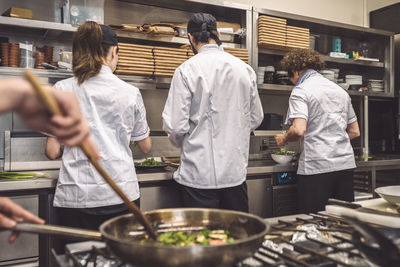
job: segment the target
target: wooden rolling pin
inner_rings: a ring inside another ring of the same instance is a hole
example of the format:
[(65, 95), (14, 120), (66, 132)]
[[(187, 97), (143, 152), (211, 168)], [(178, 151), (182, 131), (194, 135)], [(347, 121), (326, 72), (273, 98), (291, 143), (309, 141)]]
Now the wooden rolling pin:
[[(149, 236), (156, 240), (157, 236), (148, 219), (136, 205), (128, 199), (124, 192), (121, 189), (114, 181), (98, 161), (96, 156), (87, 144), (88, 143), (82, 143), (80, 146), (81, 149), (96, 169), (104, 179), (111, 187), (121, 198), (124, 202), (127, 208), (138, 218), (140, 223), (144, 226), (145, 230), (148, 232)], [(25, 77), (30, 83), (36, 91), (40, 97), (47, 109), (54, 115), (63, 115), (56, 101), (49, 91), (43, 88), (34, 74), (29, 69), (24, 72)]]

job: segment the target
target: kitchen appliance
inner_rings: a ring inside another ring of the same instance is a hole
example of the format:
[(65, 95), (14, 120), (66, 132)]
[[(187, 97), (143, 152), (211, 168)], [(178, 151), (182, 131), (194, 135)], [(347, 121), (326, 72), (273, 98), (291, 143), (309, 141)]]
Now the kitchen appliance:
[(273, 113), (265, 113), (264, 116), (263, 120), (259, 127), (258, 126), (257, 130), (282, 130), (283, 116), (279, 114)]
[[(300, 266), (304, 267), (339, 266), (355, 267), (364, 266), (372, 266), (372, 260), (368, 260), (362, 252), (358, 250), (356, 241), (353, 240), (354, 233), (359, 232), (364, 236), (365, 232), (355, 228), (353, 221), (346, 220), (332, 216), (312, 214), (313, 215), (300, 215), (287, 217), (267, 219), (264, 221), (271, 225), (271, 230), (265, 237), (265, 241), (252, 256), (230, 266), (242, 267), (259, 266)], [(65, 246), (65, 255), (56, 255), (54, 254), (59, 267), (81, 267), (85, 266), (110, 267), (135, 267), (125, 263), (112, 252), (104, 243), (98, 242), (81, 242)], [(378, 230), (396, 244), (400, 241), (399, 236), (388, 228)], [(218, 252), (218, 247), (214, 249)], [(385, 253), (384, 249), (381, 253)]]
[(99, 232), (47, 225), (25, 224), (18, 224), (14, 230), (33, 233), (48, 234), (55, 234), (70, 237), (98, 240), (104, 239), (111, 250), (123, 260), (143, 266), (213, 266), (228, 265), (241, 260), (251, 255), (261, 244), (270, 227), (257, 216), (241, 212), (216, 209), (185, 208), (181, 209), (168, 209), (148, 211), (146, 215), (152, 223), (157, 223), (158, 232), (163, 232), (175, 230), (187, 230), (220, 229), (228, 230), (237, 241), (216, 246), (187, 246), (179, 247), (163, 246), (150, 242), (143, 244), (140, 240), (144, 238), (145, 233), (138, 219), (130, 214), (117, 217), (109, 220), (102, 224)]
[(273, 178), (272, 194), (273, 210), (273, 217), (283, 216), (297, 214), (298, 212), (297, 202), (297, 197), (296, 172), (277, 172), (279, 173), (274, 173)]

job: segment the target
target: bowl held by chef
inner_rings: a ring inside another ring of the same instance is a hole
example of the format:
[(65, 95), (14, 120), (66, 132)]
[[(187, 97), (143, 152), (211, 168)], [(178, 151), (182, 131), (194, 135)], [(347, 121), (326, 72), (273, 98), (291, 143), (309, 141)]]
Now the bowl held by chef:
[(177, 68), (173, 76), (167, 100), (163, 112), (163, 129), (168, 133), (170, 141), (176, 146), (181, 148), (180, 167), (173, 175), (180, 188), (184, 207), (220, 208), (243, 211), (248, 212), (248, 200), (246, 180), (250, 135), (251, 131), (259, 126), (263, 118), (263, 111), (257, 89), (257, 81), (255, 73), (251, 67), (238, 58), (231, 55), (223, 50), (217, 29), (216, 20), (212, 15), (203, 13), (193, 14), (188, 23), (188, 38), (195, 55)]
[[(99, 148), (101, 157), (99, 161), (114, 180), (130, 199), (139, 206), (139, 186), (129, 146), (131, 141), (135, 141), (137, 145), (144, 153), (148, 153), (151, 148), (150, 130), (146, 118), (146, 112), (139, 89), (121, 80), (114, 73), (118, 60), (118, 44), (117, 37), (110, 27), (89, 21), (79, 27), (73, 37), (73, 69), (74, 77), (57, 82), (55, 87), (62, 91), (71, 91), (76, 94), (83, 112), (90, 126), (93, 139)], [(111, 218), (128, 212), (120, 198), (103, 179), (91, 164), (85, 155), (77, 148), (65, 147), (63, 153), (60, 144), (55, 138), (48, 138), (46, 146), (46, 155), (52, 159), (62, 156), (62, 164), (54, 198), (54, 206), (59, 208), (59, 215), (60, 223), (66, 226), (77, 227), (97, 230), (101, 223)]]
[(353, 149), (350, 141), (360, 135), (358, 122), (348, 93), (339, 86), (318, 73), (325, 65), (316, 51), (309, 49), (297, 49), (286, 54), (281, 63), (288, 72), (291, 80), (295, 85), (290, 96), (286, 124), (291, 126), (285, 134), (279, 134), (275, 138), (278, 145), (282, 146), (288, 142), (300, 140), (302, 151), (298, 162), (297, 179), (299, 212), (309, 213), (324, 210), (329, 197), (354, 202), (353, 173), (356, 166)]

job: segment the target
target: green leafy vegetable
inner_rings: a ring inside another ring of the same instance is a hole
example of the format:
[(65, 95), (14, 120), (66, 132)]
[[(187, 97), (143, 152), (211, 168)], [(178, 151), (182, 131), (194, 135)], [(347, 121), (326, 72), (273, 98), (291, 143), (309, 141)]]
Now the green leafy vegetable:
[(279, 155), (293, 155), (296, 153), (293, 151), (287, 151), (287, 149), (283, 147), (283, 148), (280, 149), (280, 151), (277, 151), (272, 154)]
[(0, 179), (15, 180), (24, 180), (40, 178), (48, 178), (50, 177), (48, 173), (44, 172), (20, 172), (22, 173), (16, 172), (0, 172)]
[(147, 159), (140, 163), (139, 166), (158, 166), (163, 165), (162, 163), (158, 162), (153, 158), (149, 158), (151, 159)]
[(206, 230), (199, 231), (197, 234), (184, 231), (173, 231), (164, 233), (158, 236), (158, 241), (164, 245), (169, 246), (184, 246), (205, 245), (215, 245), (222, 244), (231, 243), (235, 241), (233, 237), (231, 237), (229, 231), (219, 230)]

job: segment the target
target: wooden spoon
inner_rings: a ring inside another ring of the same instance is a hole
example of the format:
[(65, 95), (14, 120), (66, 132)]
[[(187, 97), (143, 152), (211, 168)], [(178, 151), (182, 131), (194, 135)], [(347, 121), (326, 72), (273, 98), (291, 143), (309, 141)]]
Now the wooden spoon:
[[(129, 200), (125, 194), (109, 175), (106, 171), (98, 161), (95, 155), (88, 145), (85, 142), (80, 145), (81, 149), (96, 169), (104, 179), (111, 187), (121, 198), (124, 202), (127, 208), (138, 218), (140, 222), (148, 233), (150, 237), (156, 240), (157, 236), (148, 219), (134, 203)], [(29, 69), (24, 72), (25, 77), (30, 83), (36, 91), (40, 97), (47, 109), (54, 115), (63, 115), (56, 101), (49, 91), (43, 88), (34, 74)]]

